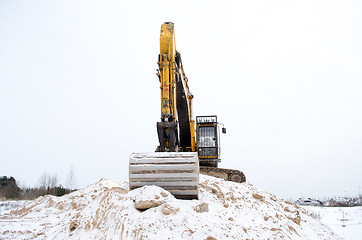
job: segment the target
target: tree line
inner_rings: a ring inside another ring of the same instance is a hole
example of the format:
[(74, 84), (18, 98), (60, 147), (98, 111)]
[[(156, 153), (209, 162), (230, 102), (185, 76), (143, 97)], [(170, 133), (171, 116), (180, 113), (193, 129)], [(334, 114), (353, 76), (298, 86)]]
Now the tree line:
[(76, 184), (75, 180), (74, 171), (72, 167), (69, 172), (67, 177), (67, 181), (65, 186), (59, 183), (58, 179), (57, 174), (50, 174), (45, 172), (39, 177), (39, 181), (38, 186), (34, 187), (20, 187), (18, 186), (14, 177), (5, 177), (7, 176), (0, 177), (0, 199), (24, 199), (29, 200), (37, 198), (37, 197), (47, 195), (62, 196), (76, 190)]

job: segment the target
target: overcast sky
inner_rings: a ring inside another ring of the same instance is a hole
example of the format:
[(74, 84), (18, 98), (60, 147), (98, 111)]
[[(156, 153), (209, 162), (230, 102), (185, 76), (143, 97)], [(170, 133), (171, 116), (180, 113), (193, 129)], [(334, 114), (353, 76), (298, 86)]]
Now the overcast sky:
[(362, 191), (362, 1), (309, 0), (301, 1), (65, 1), (0, 1), (0, 175), (13, 176), (23, 185), (36, 186), (42, 173), (57, 174), (59, 180), (64, 186), (69, 169), (73, 166), (78, 187), (84, 187), (105, 177), (120, 183), (128, 179), (128, 162), (131, 152), (153, 152), (158, 144), (155, 122), (160, 120), (160, 91), (156, 74), (160, 27), (164, 21), (175, 22), (177, 50), (181, 52), (191, 91), (194, 95), (194, 115), (216, 114), (227, 129), (227, 134), (222, 136), (222, 167), (243, 170), (249, 182), (282, 198), (317, 197), (340, 195), (356, 195)]

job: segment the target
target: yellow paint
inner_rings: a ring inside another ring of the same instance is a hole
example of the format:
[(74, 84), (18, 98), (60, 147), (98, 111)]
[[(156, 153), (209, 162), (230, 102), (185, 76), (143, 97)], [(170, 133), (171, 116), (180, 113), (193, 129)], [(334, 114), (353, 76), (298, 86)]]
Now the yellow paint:
[(175, 56), (176, 52), (175, 48), (174, 23), (165, 23), (161, 25), (160, 42), (160, 58), (158, 63), (160, 68), (161, 92), (161, 116), (163, 119), (176, 120), (177, 118), (176, 114), (175, 97), (175, 66), (174, 68), (175, 60)]
[(194, 152), (196, 151), (195, 133), (195, 121), (193, 120), (190, 121), (191, 137), (191, 151)]

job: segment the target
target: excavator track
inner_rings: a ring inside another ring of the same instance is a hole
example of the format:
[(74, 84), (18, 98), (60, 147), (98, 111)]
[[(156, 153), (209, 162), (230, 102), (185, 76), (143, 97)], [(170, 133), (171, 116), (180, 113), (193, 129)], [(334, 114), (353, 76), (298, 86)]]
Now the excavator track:
[(228, 169), (212, 167), (208, 167), (200, 166), (200, 173), (203, 174), (219, 178), (229, 181), (237, 182), (238, 183), (242, 183), (246, 181), (246, 178), (242, 171), (232, 169)]

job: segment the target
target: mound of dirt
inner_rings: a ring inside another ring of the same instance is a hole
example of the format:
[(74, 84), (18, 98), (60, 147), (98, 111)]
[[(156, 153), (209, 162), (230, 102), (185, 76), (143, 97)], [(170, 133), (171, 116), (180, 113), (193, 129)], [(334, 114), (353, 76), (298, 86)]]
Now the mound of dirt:
[(304, 210), (293, 204), (278, 199), (273, 195), (258, 189), (249, 183), (240, 184), (202, 175), (200, 181), (200, 200), (177, 200), (167, 190), (154, 186), (149, 186), (129, 191), (127, 183), (120, 185), (111, 181), (102, 179), (98, 182), (86, 188), (61, 197), (48, 196), (42, 197), (28, 203), (22, 208), (12, 211), (11, 214), (0, 218), (0, 238), (11, 239), (143, 239), (340, 239), (327, 227), (307, 214)]

